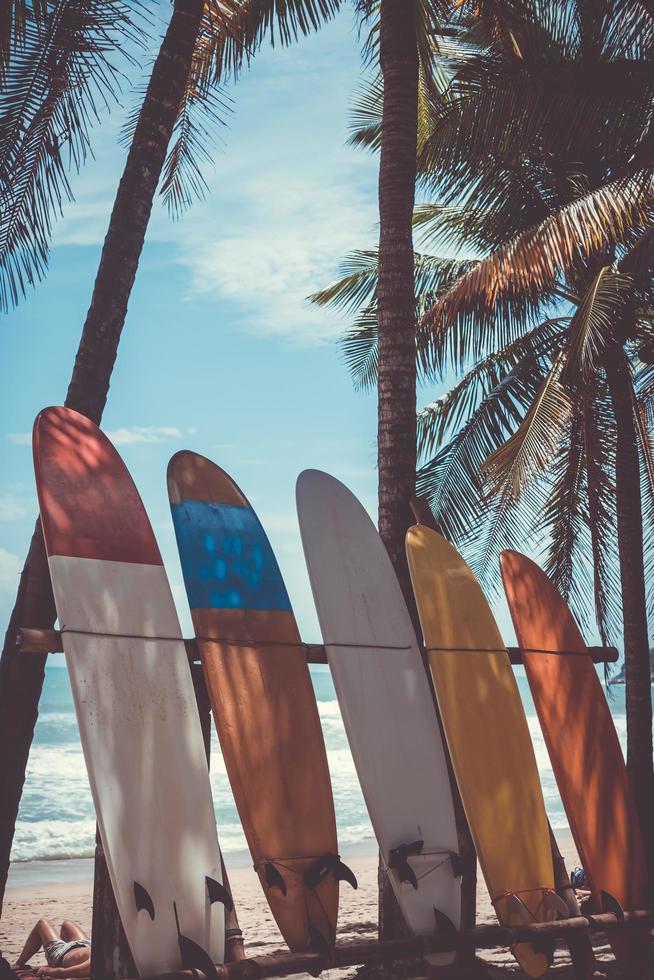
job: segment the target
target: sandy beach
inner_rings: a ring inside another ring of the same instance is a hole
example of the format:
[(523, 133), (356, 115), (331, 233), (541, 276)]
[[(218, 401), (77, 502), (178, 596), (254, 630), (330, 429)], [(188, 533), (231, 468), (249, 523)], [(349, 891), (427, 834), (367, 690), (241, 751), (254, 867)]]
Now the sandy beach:
[[(58, 924), (63, 917), (74, 918), (89, 932), (91, 928), (92, 861), (58, 861), (27, 864), (14, 869), (7, 889), (0, 929), (0, 945), (5, 956), (11, 961), (16, 957), (30, 928), (38, 917), (46, 916)], [(270, 953), (284, 946), (253, 870), (246, 866), (228, 867), (228, 871), (248, 955)], [(357, 876), (359, 884), (357, 892), (345, 885), (341, 889), (338, 936), (339, 941), (375, 939), (377, 918), (377, 862), (373, 853), (362, 856), (348, 856), (347, 860)], [(491, 967), (491, 977), (523, 976), (508, 950), (483, 951), (483, 957)], [(620, 976), (604, 937), (596, 937), (597, 977), (617, 980)], [(567, 949), (559, 948), (550, 975), (559, 980), (574, 980)], [(478, 890), (478, 923), (495, 922), (487, 890), (480, 879)], [(570, 837), (559, 841), (569, 869), (579, 863)], [(321, 976), (333, 980), (356, 976), (356, 971), (351, 968), (347, 970), (326, 970)], [(32, 961), (36, 964), (45, 962), (40, 954)], [(67, 872), (75, 877), (65, 881)], [(38, 875), (42, 880), (31, 880)]]

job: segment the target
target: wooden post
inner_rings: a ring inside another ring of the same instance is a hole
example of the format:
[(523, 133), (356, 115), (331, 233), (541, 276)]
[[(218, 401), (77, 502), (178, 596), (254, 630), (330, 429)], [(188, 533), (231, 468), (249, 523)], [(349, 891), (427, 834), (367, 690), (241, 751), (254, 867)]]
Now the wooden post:
[(124, 978), (138, 976), (118, 911), (113, 890), (99, 833), (96, 827), (96, 838), (92, 919), (91, 976), (93, 980), (120, 980)]
[[(580, 910), (575, 891), (570, 881), (570, 877), (548, 819), (548, 824), (553, 864), (556, 891), (566, 904), (570, 918), (580, 916)], [(591, 980), (594, 974), (595, 960), (592, 944), (588, 933), (571, 933), (567, 941), (576, 980)]]
[[(60, 632), (52, 629), (48, 630), (21, 628), (14, 633), (15, 650), (24, 654), (42, 654), (63, 652), (63, 644)], [(587, 651), (595, 664), (616, 663), (619, 659), (619, 653), (616, 647), (588, 646)], [(327, 664), (328, 662), (324, 645), (318, 644), (302, 644), (305, 649), (307, 664)], [(523, 665), (523, 648), (507, 646), (506, 648), (511, 665)], [(191, 661), (197, 660), (199, 653), (195, 638), (190, 638), (183, 641)], [(560, 655), (566, 651), (552, 651)], [(537, 652), (547, 653), (547, 650)]]
[(5, 889), (16, 822), (43, 682), (46, 659), (45, 653), (31, 657), (26, 661), (15, 646), (16, 634), (22, 624), (43, 629), (52, 629), (56, 616), (40, 522), (37, 521), (31, 541), (27, 559), (21, 575), (16, 602), (9, 622), (0, 660), (0, 913)]
[[(546, 940), (568, 939), (572, 934), (607, 932), (651, 928), (653, 917), (649, 910), (626, 911), (623, 922), (610, 912), (586, 917), (580, 916), (573, 919), (510, 927), (498, 925), (486, 925), (452, 935), (445, 934), (386, 941), (356, 942), (337, 944), (329, 961), (316, 952), (289, 953), (275, 953), (246, 959), (241, 962), (216, 966), (217, 980), (255, 980), (307, 973), (317, 976), (322, 969), (347, 967), (363, 964), (381, 964), (401, 961), (434, 953), (465, 949), (509, 948), (521, 942), (535, 942)], [(199, 980), (204, 976), (201, 972), (189, 970), (145, 980)], [(447, 977), (452, 974), (448, 968)]]

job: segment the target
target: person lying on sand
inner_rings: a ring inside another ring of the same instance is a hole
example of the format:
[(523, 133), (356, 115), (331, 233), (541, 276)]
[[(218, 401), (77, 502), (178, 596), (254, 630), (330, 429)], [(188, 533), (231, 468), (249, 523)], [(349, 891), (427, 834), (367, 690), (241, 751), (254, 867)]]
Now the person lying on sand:
[(69, 919), (63, 921), (58, 935), (51, 922), (44, 918), (40, 918), (30, 933), (20, 955), (13, 969), (24, 967), (42, 946), (49, 966), (37, 968), (37, 972), (42, 976), (52, 978), (88, 978), (91, 972), (91, 942), (81, 928)]

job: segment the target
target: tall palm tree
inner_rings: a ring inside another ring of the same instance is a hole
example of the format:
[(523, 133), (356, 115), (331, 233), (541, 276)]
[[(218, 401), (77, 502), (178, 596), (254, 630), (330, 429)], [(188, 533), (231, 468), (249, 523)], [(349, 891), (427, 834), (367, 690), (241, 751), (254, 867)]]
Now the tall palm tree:
[[(275, 0), (174, 0), (172, 16), (154, 66), (135, 126), (103, 248), (88, 315), (84, 325), (65, 403), (99, 424), (108, 393), (110, 379), (154, 199), (176, 124), (180, 133), (165, 173), (164, 185), (173, 206), (180, 203), (179, 169), (189, 162), (189, 127), (183, 124), (194, 101), (206, 104), (206, 94), (229, 72), (235, 73), (267, 36), (279, 36), (284, 44), (316, 28), (339, 8), (339, 0), (292, 0), (280, 6)], [(4, 893), (13, 833), (43, 680), (45, 657), (21, 658), (15, 650), (15, 636), (21, 624), (46, 629), (54, 626), (55, 612), (40, 526), (37, 522), (22, 574), (0, 661), (0, 894)], [(49, 237), (49, 217), (62, 185), (61, 173), (54, 179), (48, 160), (50, 148), (42, 126), (35, 129), (41, 142), (32, 157), (20, 149), (12, 156), (24, 169), (21, 176), (27, 185), (25, 219), (34, 223), (36, 231), (29, 226), (16, 254), (24, 247), (34, 269)], [(40, 78), (42, 103), (34, 95), (34, 119), (43, 115), (46, 134), (52, 133), (75, 92), (72, 84), (61, 99), (60, 63), (67, 64), (64, 33), (59, 32), (50, 47), (54, 57), (42, 73), (38, 40), (26, 75)], [(52, 10), (40, 4), (41, 17), (70, 14), (71, 35), (81, 51), (89, 36), (75, 27), (73, 6), (84, 23), (88, 0), (54, 4)], [(87, 140), (82, 120), (68, 116), (68, 139)], [(38, 29), (50, 38), (49, 21)], [(52, 157), (60, 167), (60, 156), (56, 147)], [(11, 84), (11, 71), (5, 73), (5, 87)], [(17, 12), (27, 6), (17, 1)], [(24, 221), (16, 226), (22, 234)]]
[(419, 62), (416, 34), (417, 0), (380, 0), (379, 55), (383, 91), (380, 142), (379, 190), (379, 214), (380, 224), (377, 299), (379, 376), (378, 381), (378, 515), (379, 529), (401, 583), (405, 596), (411, 595), (403, 538), (410, 523), (410, 502), (414, 493), (416, 438), (415, 422), (416, 390), (412, 219), (414, 203), (418, 131), (418, 82)]
[[(439, 203), (417, 209), (416, 220), (427, 241), (471, 258), (457, 259), (430, 254), (416, 256), (417, 361), (426, 382), (458, 379), (453, 388), (418, 415), (419, 491), (428, 495), (439, 523), (464, 551), (482, 579), (497, 583), (495, 557), (505, 544), (519, 545), (530, 533), (544, 544), (547, 568), (578, 612), (587, 612), (589, 595), (594, 597), (597, 622), (605, 641), (622, 625), (627, 675), (628, 764), (645, 833), (652, 848), (652, 741), (645, 573), (651, 562), (652, 481), (651, 416), (653, 281), (654, 158), (652, 133), (654, 21), (639, 3), (599, 1), (593, 5), (504, 4), (503, 29), (489, 30), (482, 51), (469, 33), (453, 44), (448, 95), (432, 107), (432, 132), (419, 157), (420, 181)], [(358, 381), (374, 382), (378, 367), (377, 254), (357, 253), (349, 258), (340, 281), (314, 298), (357, 312), (357, 320), (343, 347)], [(379, 127), (379, 102), (372, 92), (358, 117), (366, 122), (359, 139), (373, 144)]]
[[(407, 524), (415, 470), (415, 373), (412, 351), (413, 288), (411, 221), (415, 180), (417, 78), (420, 51), (424, 78), (429, 80), (430, 33), (436, 11), (441, 16), (447, 4), (433, 0), (411, 0), (408, 18), (406, 2), (382, 0), (379, 12), (379, 48), (386, 112), (382, 136), (382, 163), (380, 179), (381, 247), (386, 312), (382, 314), (384, 342), (380, 361), (385, 379), (380, 405), (380, 527), (406, 592), (410, 596), (402, 543)], [(155, 165), (141, 185), (123, 177), (66, 401), (98, 422), (101, 416), (152, 201), (165, 156), (157, 144)], [(219, 66), (219, 78), (226, 64), (237, 68), (267, 33), (277, 33), (284, 43), (317, 27), (339, 7), (341, 0), (295, 0), (282, 6), (272, 0), (205, 3), (207, 28), (194, 56), (185, 50), (197, 66), (196, 78), (206, 85), (213, 58)], [(11, 676), (11, 643), (17, 625), (27, 622), (46, 627), (54, 616), (39, 533), (37, 526), (7, 636), (0, 674), (0, 695), (13, 699), (17, 678)], [(23, 770), (35, 720), (43, 663), (34, 658), (28, 694), (32, 709), (23, 718), (19, 767)], [(181, 140), (172, 150), (163, 183), (174, 206), (187, 201), (178, 176), (179, 162), (188, 159), (188, 141)], [(49, 225), (29, 254), (33, 267), (27, 281), (43, 270)], [(15, 0), (13, 26), (20, 34), (26, 3)], [(357, 0), (356, 7), (369, 19), (378, 7), (370, 0)], [(178, 118), (189, 101), (176, 92), (172, 97)], [(47, 4), (32, 3), (35, 20), (46, 18)], [(9, 851), (10, 836), (0, 833), (0, 872), (2, 854)], [(149, 138), (144, 128), (147, 97), (135, 132)], [(14, 300), (26, 282), (19, 273), (10, 298)], [(225, 9), (231, 7), (229, 30), (216, 31), (214, 19), (225, 29)], [(166, 148), (172, 131), (169, 124), (158, 129)], [(17, 802), (8, 807), (9, 824), (13, 826)], [(198, 170), (191, 161), (190, 170), (198, 183)], [(114, 274), (119, 276), (119, 290), (113, 290)], [(152, 150), (157, 141), (151, 128)]]

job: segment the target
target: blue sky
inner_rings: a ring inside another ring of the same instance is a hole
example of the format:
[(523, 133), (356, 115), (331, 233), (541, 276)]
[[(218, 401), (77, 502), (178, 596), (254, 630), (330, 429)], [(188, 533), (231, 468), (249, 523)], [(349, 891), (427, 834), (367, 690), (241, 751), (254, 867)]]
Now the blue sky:
[[(280, 563), (304, 639), (315, 642), (319, 636), (297, 529), (294, 501), (295, 477), (306, 467), (323, 468), (345, 481), (374, 515), (376, 510), (375, 395), (355, 393), (335, 342), (346, 323), (335, 314), (310, 307), (305, 297), (335, 278), (340, 260), (349, 249), (371, 247), (377, 239), (377, 158), (346, 146), (349, 107), (361, 83), (360, 44), (349, 8), (320, 32), (290, 49), (264, 50), (231, 92), (234, 101), (222, 149), (206, 174), (211, 192), (178, 222), (172, 222), (159, 202), (155, 208), (130, 305), (103, 424), (124, 457), (144, 499), (168, 569), (184, 629), (190, 629), (165, 488), (165, 471), (169, 456), (182, 447), (204, 452), (232, 474), (258, 511)], [(75, 197), (56, 227), (48, 277), (5, 319), (0, 364), (0, 411), (3, 466), (0, 471), (0, 619), (5, 625), (36, 512), (29, 434), (35, 414), (45, 405), (63, 402), (125, 153), (116, 136), (134, 97), (125, 92), (124, 109), (115, 111), (94, 133), (95, 159), (72, 181)], [(499, 619), (508, 641), (513, 639), (505, 611)]]

